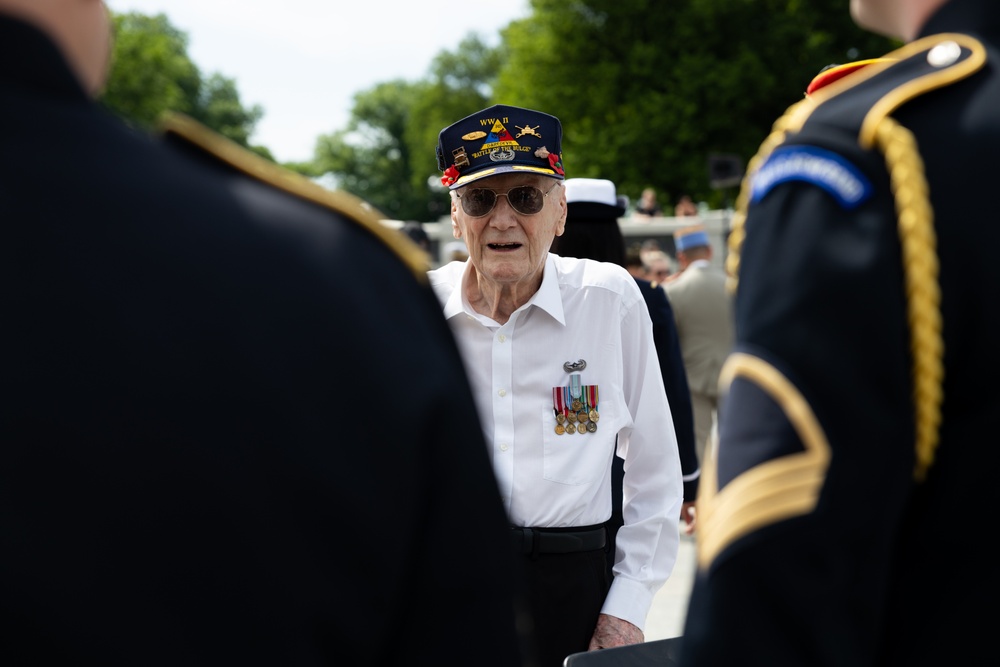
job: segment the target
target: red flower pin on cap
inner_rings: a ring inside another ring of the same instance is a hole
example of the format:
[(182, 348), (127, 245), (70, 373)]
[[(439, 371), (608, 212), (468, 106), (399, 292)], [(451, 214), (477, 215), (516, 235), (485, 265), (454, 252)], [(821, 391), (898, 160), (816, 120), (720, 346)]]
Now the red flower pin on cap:
[(458, 178), (460, 174), (453, 164), (445, 170), (444, 174), (441, 178), (442, 185), (447, 186), (445, 187), (452, 185)]

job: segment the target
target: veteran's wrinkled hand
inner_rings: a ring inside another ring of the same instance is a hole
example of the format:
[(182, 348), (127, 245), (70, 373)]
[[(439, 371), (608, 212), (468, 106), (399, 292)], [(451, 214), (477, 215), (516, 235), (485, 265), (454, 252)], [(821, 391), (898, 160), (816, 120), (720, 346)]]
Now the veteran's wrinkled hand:
[(640, 643), (644, 642), (644, 634), (638, 627), (625, 620), (605, 614), (600, 614), (597, 624), (588, 648), (589, 651)]
[(690, 536), (694, 534), (696, 530), (696, 503), (692, 501), (693, 502), (683, 502), (681, 510), (681, 520), (684, 525), (684, 534)]

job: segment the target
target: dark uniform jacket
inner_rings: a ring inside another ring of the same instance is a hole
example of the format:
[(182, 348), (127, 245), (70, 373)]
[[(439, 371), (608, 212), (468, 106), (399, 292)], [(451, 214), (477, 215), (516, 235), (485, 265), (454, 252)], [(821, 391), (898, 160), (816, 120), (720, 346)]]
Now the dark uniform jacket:
[(181, 119), (162, 143), (131, 132), (87, 98), (53, 44), (29, 26), (0, 16), (0, 286), (3, 338), (0, 416), (0, 652), (6, 665), (277, 665), (519, 664), (512, 608), (513, 577), (506, 523), (458, 352), (410, 244), (400, 245), (359, 202), (291, 176)]
[[(694, 502), (697, 496), (700, 473), (695, 444), (692, 404), (672, 308), (665, 292), (660, 284), (638, 278), (634, 278), (643, 296), (652, 321), (654, 341), (676, 436), (683, 477), (683, 502)], [(612, 463), (612, 513), (608, 525), (610, 538), (607, 552), (609, 576), (613, 576), (612, 570), (615, 559), (614, 539), (618, 530), (624, 523), (622, 499), (623, 494), (624, 460), (616, 454)]]
[(920, 38), (886, 57), (894, 61), (868, 66), (798, 104), (778, 123), (749, 168), (732, 234), (730, 267), (736, 286), (736, 349), (723, 372), (729, 393), (722, 406), (718, 460), (704, 466), (699, 505), (698, 574), (687, 615), (681, 663), (684, 667), (724, 665), (971, 665), (994, 652), (991, 606), (999, 595), (993, 549), (986, 544), (995, 506), (996, 415), (1000, 413), (1000, 357), (995, 350), (1000, 314), (994, 300), (1000, 292), (1000, 231), (993, 202), (1000, 170), (1000, 4), (992, 0), (951, 0), (928, 21)]
[(635, 280), (646, 303), (652, 323), (654, 340), (676, 435), (684, 482), (683, 498), (685, 502), (694, 501), (697, 494), (699, 474), (699, 466), (695, 446), (694, 425), (690, 393), (672, 307), (665, 291), (660, 283), (637, 278)]

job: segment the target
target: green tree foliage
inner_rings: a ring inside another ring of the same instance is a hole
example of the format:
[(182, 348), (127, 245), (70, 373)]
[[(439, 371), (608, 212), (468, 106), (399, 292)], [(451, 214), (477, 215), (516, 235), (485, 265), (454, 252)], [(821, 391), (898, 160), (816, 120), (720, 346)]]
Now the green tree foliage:
[(410, 136), (415, 151), (426, 155), (427, 176), (439, 172), (435, 155), (439, 131), (459, 119), (475, 112), (488, 104), (493, 84), (501, 68), (504, 59), (503, 50), (487, 46), (478, 35), (470, 34), (460, 42), (455, 51), (442, 51), (435, 58), (431, 65), (428, 85), (422, 89), (413, 111)]
[[(240, 101), (235, 81), (220, 74), (216, 73), (202, 80), (200, 88), (190, 113), (192, 117), (223, 135), (244, 146), (249, 146), (249, 139), (257, 123), (263, 115), (263, 110), (258, 104), (246, 109)], [(263, 148), (257, 151), (265, 156), (270, 153)]]
[(409, 110), (417, 94), (418, 85), (400, 80), (380, 84), (369, 90), (355, 95), (351, 118), (346, 128), (320, 137), (317, 142), (315, 162), (317, 171), (333, 175), (339, 187), (366, 200), (390, 218), (407, 219), (415, 217), (413, 213), (420, 210), (420, 193), (414, 191), (411, 175), (414, 171), (409, 147), (405, 140)]
[(189, 113), (201, 85), (200, 73), (187, 54), (188, 39), (186, 34), (173, 27), (165, 15), (148, 16), (135, 12), (112, 15), (115, 35), (111, 68), (106, 88), (101, 99), (106, 106), (131, 122), (143, 127), (152, 127), (164, 111), (171, 110)]
[(769, 132), (772, 124), (789, 105), (800, 100), (810, 79), (825, 65), (882, 55), (895, 45), (856, 28), (841, 0), (532, 0), (532, 16), (510, 24), (502, 33), (509, 56), (496, 84), (496, 101), (555, 113), (564, 125), (564, 160), (568, 176), (604, 177), (614, 179), (622, 192), (636, 198), (645, 185), (656, 187), (664, 204), (684, 193), (718, 204), (723, 195), (710, 188), (707, 162), (712, 153), (737, 154), (745, 164)]
[[(109, 81), (100, 99), (104, 105), (129, 122), (143, 128), (153, 128), (165, 111), (175, 111), (187, 114), (219, 133), (246, 147), (257, 123), (263, 115), (263, 110), (257, 105), (246, 108), (240, 101), (235, 81), (218, 73), (204, 77), (187, 53), (188, 35), (173, 26), (165, 15), (149, 16), (133, 12), (113, 15), (115, 37)], [(252, 147), (259, 154), (273, 160), (269, 151), (263, 147)]]
[(502, 51), (486, 46), (477, 35), (468, 35), (453, 52), (442, 51), (431, 64), (429, 79), (415, 83), (397, 81), (380, 84), (355, 96), (350, 121), (346, 128), (318, 138), (313, 165), (296, 165), (297, 170), (308, 175), (331, 174), (341, 188), (366, 200), (390, 218), (404, 220), (433, 220), (447, 212), (447, 194), (431, 185), (440, 175), (435, 155), (438, 133), (443, 127), (486, 106), (493, 81), (502, 63)]
[[(406, 139), (414, 156), (413, 187), (422, 188), (426, 196), (424, 215), (415, 219), (429, 220), (436, 219), (448, 213), (450, 200), (445, 190), (436, 186), (440, 183), (441, 171), (438, 166), (436, 154), (439, 131), (454, 122), (483, 108), (489, 104), (492, 87), (504, 61), (504, 49), (487, 46), (477, 34), (468, 34), (453, 51), (441, 51), (431, 64), (429, 84), (422, 87), (412, 109)], [(434, 187), (428, 187), (428, 183), (433, 183)]]

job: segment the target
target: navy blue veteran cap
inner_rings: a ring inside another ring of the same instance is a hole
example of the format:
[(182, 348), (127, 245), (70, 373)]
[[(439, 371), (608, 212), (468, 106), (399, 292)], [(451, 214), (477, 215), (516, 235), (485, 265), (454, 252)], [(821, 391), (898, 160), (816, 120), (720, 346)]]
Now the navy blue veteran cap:
[(515, 172), (534, 173), (561, 180), (565, 178), (561, 153), (561, 125), (558, 118), (542, 112), (512, 106), (496, 105), (470, 115), (440, 131), (437, 152), (438, 167), (445, 172), (441, 182), (450, 189), (461, 187), (475, 180), (503, 173)]

